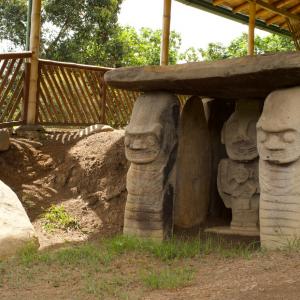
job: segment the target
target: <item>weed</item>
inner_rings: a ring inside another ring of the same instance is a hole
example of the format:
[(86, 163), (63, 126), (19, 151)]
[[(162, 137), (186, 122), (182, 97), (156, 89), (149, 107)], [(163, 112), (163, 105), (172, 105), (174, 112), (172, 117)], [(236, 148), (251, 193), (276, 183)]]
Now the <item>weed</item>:
[(206, 255), (213, 253), (217, 254), (225, 258), (241, 257), (246, 258), (250, 258), (253, 253), (257, 250), (257, 246), (254, 242), (248, 245), (233, 243), (229, 243), (221, 238), (208, 236), (207, 238), (201, 240), (197, 239), (179, 240), (175, 238), (164, 242), (163, 243), (146, 239), (139, 239), (135, 237), (123, 236), (117, 236), (105, 241), (105, 246), (109, 252), (118, 255), (134, 251), (137, 252), (150, 254), (163, 261), (168, 261), (176, 259), (183, 259)]
[(102, 299), (106, 299), (106, 296), (111, 296), (118, 297), (120, 293), (124, 294), (122, 291), (129, 283), (126, 279), (118, 276), (114, 276), (108, 280), (106, 279), (96, 279), (88, 277), (86, 279), (85, 289), (87, 293), (96, 295)]
[(168, 268), (158, 272), (156, 271), (151, 271), (146, 273), (142, 275), (142, 281), (144, 285), (148, 288), (153, 289), (172, 289), (186, 286), (192, 282), (195, 273), (193, 269), (189, 268), (182, 268), (174, 269)]
[(51, 232), (52, 232), (56, 229), (71, 230), (71, 229), (75, 230), (80, 228), (79, 222), (66, 211), (64, 206), (62, 205), (51, 205), (50, 207), (43, 216), (44, 222), (43, 226), (46, 231)]

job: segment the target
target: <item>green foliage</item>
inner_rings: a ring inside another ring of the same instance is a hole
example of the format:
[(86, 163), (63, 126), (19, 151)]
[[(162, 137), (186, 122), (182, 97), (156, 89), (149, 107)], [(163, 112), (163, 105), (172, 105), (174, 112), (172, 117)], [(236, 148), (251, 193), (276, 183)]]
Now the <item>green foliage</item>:
[[(100, 64), (110, 66), (114, 66), (116, 58), (114, 58), (120, 54), (115, 51), (112, 37), (117, 34), (119, 28), (117, 24), (117, 15), (120, 9), (121, 0), (70, 0), (66, 1), (56, 0), (43, 0), (42, 11), (42, 21), (41, 56), (50, 59), (65, 61), (71, 61), (79, 63)], [(0, 0), (0, 39), (7, 39), (13, 42), (16, 46), (24, 48), (26, 31), (27, 5), (27, 0)]]
[[(248, 36), (245, 32), (242, 35), (236, 38), (231, 41), (228, 47), (226, 47), (220, 43), (209, 43), (206, 49), (199, 48), (201, 49), (190, 48), (186, 50), (186, 52), (181, 55), (181, 59), (186, 62), (193, 61), (198, 61), (202, 60), (209, 61), (246, 56), (247, 55), (248, 41)], [(286, 36), (271, 34), (265, 37), (256, 36), (255, 41), (255, 54), (262, 54), (287, 51), (294, 51), (295, 47), (291, 38)]]
[(0, 40), (5, 39), (9, 40), (13, 43), (18, 46), (25, 46), (26, 40), (26, 27), (27, 5), (28, 0), (0, 0), (0, 16), (1, 14), (0, 23)]
[[(120, 48), (122, 52), (122, 58), (119, 65), (126, 66), (153, 65), (159, 65), (160, 61), (161, 41), (161, 30), (153, 30), (149, 28), (143, 28), (138, 32), (133, 28), (128, 26), (123, 28), (119, 31), (118, 41), (121, 46)], [(170, 34), (169, 61), (170, 64), (176, 64), (178, 60), (179, 56), (179, 51), (181, 44), (181, 38), (179, 34), (172, 30)]]
[(43, 226), (46, 231), (51, 232), (56, 229), (70, 230), (71, 229), (79, 229), (79, 224), (77, 220), (68, 213), (65, 209), (63, 205), (57, 206), (59, 205), (51, 205), (51, 206), (46, 212), (43, 217), (44, 222)]
[(194, 270), (190, 268), (179, 268), (175, 269), (167, 268), (161, 271), (151, 271), (146, 273), (142, 275), (142, 280), (144, 284), (147, 288), (154, 289), (171, 289), (178, 288), (186, 286), (191, 283), (194, 277)]

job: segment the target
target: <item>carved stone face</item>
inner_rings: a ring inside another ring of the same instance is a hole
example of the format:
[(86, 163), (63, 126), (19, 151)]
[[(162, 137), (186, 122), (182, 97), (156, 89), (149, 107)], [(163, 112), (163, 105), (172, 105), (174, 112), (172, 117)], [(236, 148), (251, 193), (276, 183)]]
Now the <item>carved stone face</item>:
[(254, 159), (258, 156), (256, 139), (256, 124), (258, 120), (259, 116), (259, 105), (258, 101), (252, 100), (241, 100), (236, 102), (236, 109), (235, 111), (224, 125), (222, 133), (222, 142), (225, 144), (227, 153), (230, 158), (234, 160), (245, 161)]
[(258, 149), (260, 157), (263, 160), (278, 164), (282, 164), (294, 162), (300, 158), (300, 88), (293, 88), (291, 89), (281, 90), (271, 93), (266, 99), (262, 115), (257, 125), (257, 133)]
[(162, 136), (163, 135), (162, 128), (160, 124), (155, 124), (152, 129), (147, 132), (138, 132), (140, 131), (131, 132), (128, 130), (126, 130), (125, 142), (125, 146), (126, 156), (129, 161), (136, 163), (149, 163), (155, 160), (159, 154), (161, 148)]
[(178, 117), (178, 101), (175, 96), (165, 93), (148, 93), (145, 95), (141, 95), (137, 100), (134, 106), (130, 122), (125, 131), (125, 150), (126, 158), (131, 162), (138, 164), (147, 164), (159, 159), (161, 163), (168, 160), (169, 151), (173, 148), (173, 144), (177, 142), (176, 129)]

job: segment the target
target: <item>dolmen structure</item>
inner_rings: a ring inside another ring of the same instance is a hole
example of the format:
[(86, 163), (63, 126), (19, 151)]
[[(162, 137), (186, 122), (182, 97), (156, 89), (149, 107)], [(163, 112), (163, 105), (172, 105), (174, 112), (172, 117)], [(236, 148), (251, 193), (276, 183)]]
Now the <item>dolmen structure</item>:
[[(105, 82), (114, 87), (143, 92), (135, 103), (130, 122), (126, 129), (125, 140), (126, 157), (131, 163), (127, 178), (128, 197), (125, 210), (124, 233), (163, 240), (171, 236), (174, 226), (185, 229), (196, 228), (205, 228), (209, 231), (225, 234), (259, 236), (263, 247), (271, 249), (286, 247), (300, 240), (300, 54), (295, 52), (255, 56), (211, 62), (203, 62), (169, 66), (152, 66), (116, 69), (105, 73)], [(206, 221), (212, 216), (220, 218), (228, 216), (221, 227)], [(225, 120), (220, 130), (216, 133), (211, 120)], [(190, 95), (181, 109), (177, 95)], [(212, 164), (217, 160), (218, 168), (212, 168)], [(203, 98), (209, 99), (204, 107)], [(216, 115), (209, 114), (211, 107), (218, 108), (210, 111)], [(217, 158), (214, 153), (222, 153)], [(214, 189), (219, 193), (211, 193)]]

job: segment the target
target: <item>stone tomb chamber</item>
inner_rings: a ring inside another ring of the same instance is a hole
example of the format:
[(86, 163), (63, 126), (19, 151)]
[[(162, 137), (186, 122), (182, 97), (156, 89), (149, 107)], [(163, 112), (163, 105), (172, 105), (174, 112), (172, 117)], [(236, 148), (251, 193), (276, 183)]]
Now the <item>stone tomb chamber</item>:
[[(113, 87), (133, 90), (142, 92), (134, 106), (131, 118), (125, 133), (125, 154), (131, 164), (127, 176), (127, 187), (128, 195), (125, 209), (124, 234), (163, 240), (171, 236), (174, 229), (195, 230), (205, 229), (206, 231), (221, 234), (256, 236), (260, 237), (262, 246), (271, 249), (283, 247), (300, 240), (300, 166), (298, 170), (300, 154), (300, 54), (296, 52), (254, 56), (211, 62), (203, 62), (169, 66), (153, 66), (130, 68), (122, 68), (110, 71), (105, 74), (105, 81)], [(188, 95), (185, 104), (181, 106), (177, 95)]]

